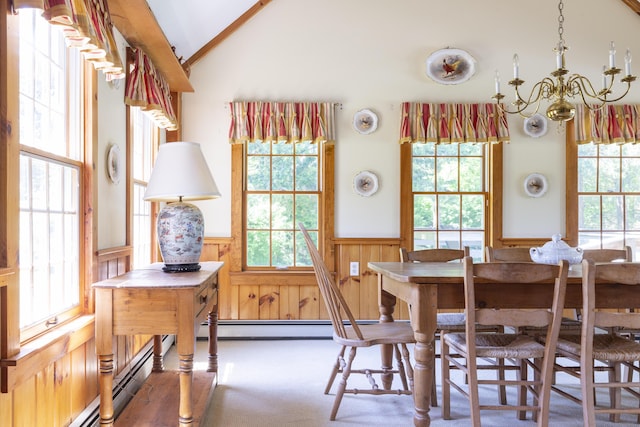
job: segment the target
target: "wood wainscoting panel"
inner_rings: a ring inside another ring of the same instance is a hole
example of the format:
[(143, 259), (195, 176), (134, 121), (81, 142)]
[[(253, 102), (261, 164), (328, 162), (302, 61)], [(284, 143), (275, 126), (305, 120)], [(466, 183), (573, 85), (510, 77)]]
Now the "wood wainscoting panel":
[[(218, 272), (219, 286), (219, 320), (329, 320), (312, 271), (299, 273), (265, 272), (251, 272), (231, 271), (231, 238), (205, 238), (201, 260), (206, 261), (224, 261), (226, 265)], [(377, 275), (367, 268), (368, 261), (399, 261), (399, 238), (343, 238), (333, 240), (336, 266), (328, 265), (335, 272), (338, 283), (356, 317), (360, 320), (376, 320), (379, 316), (377, 296)], [(398, 303), (395, 314), (397, 319), (408, 319), (406, 304)], [(350, 276), (350, 262), (359, 262), (359, 275)]]

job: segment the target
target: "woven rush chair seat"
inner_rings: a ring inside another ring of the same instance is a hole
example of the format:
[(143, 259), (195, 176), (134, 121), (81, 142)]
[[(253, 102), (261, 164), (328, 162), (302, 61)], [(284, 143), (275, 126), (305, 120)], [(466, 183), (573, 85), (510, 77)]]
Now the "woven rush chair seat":
[[(508, 358), (512, 359), (535, 358), (542, 358), (544, 355), (545, 347), (531, 336), (509, 333), (493, 333), (489, 334), (475, 334), (476, 353), (477, 357), (492, 358)], [(462, 334), (447, 334), (450, 345), (462, 346), (466, 346), (466, 337)]]
[[(616, 334), (594, 334), (593, 339), (593, 347), (592, 354), (594, 359), (605, 360), (616, 362), (630, 362), (640, 360), (640, 343), (620, 336)], [(564, 355), (571, 354), (578, 360), (581, 348), (581, 335), (576, 336), (563, 336), (558, 340), (557, 347), (558, 351)]]
[[(341, 347), (329, 377), (324, 393), (328, 395), (335, 380), (340, 374), (333, 406), (330, 415), (330, 420), (335, 420), (344, 394), (397, 395), (413, 395), (413, 370), (407, 345), (415, 343), (414, 331), (407, 322), (391, 322), (360, 325), (356, 320), (338, 286), (335, 279), (321, 257), (310, 234), (303, 225), (299, 224), (309, 252), (318, 285), (333, 327), (333, 340)], [(354, 367), (358, 348), (379, 346), (380, 345), (390, 345), (397, 365), (396, 369), (390, 366), (370, 367)], [(371, 388), (348, 388), (348, 382), (352, 374), (364, 374)], [(400, 378), (401, 388), (391, 389), (393, 378)], [(379, 387), (374, 376), (379, 373), (384, 387)]]

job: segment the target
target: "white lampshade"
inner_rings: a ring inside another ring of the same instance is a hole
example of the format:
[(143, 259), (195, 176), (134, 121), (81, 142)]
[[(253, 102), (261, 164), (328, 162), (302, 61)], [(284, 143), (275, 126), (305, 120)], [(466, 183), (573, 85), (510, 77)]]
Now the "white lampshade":
[(194, 200), (200, 200), (216, 198), (221, 196), (198, 143), (188, 142), (173, 142), (160, 145), (156, 161), (143, 199), (150, 201), (163, 201), (167, 202), (181, 200), (185, 201)]

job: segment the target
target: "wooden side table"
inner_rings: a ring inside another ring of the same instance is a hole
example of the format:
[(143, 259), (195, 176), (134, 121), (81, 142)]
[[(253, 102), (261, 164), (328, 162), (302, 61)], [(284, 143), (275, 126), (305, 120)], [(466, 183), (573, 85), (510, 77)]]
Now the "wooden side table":
[(114, 368), (113, 335), (151, 334), (156, 336), (154, 343), (154, 370), (162, 370), (162, 357), (160, 353), (159, 336), (175, 334), (179, 365), (179, 385), (180, 391), (178, 426), (193, 426), (192, 384), (196, 329), (204, 319), (208, 319), (209, 341), (208, 372), (217, 372), (217, 274), (223, 262), (202, 262), (200, 272), (166, 273), (162, 271), (163, 263), (157, 263), (145, 268), (131, 271), (120, 276), (93, 284), (96, 294), (96, 350), (99, 366), (100, 426), (114, 426), (113, 397), (112, 393)]

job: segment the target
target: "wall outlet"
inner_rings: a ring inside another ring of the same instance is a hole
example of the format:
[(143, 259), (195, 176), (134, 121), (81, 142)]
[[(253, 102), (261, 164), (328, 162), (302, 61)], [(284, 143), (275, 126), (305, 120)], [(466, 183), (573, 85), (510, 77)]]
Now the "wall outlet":
[(350, 276), (358, 276), (359, 274), (359, 262), (350, 262)]

